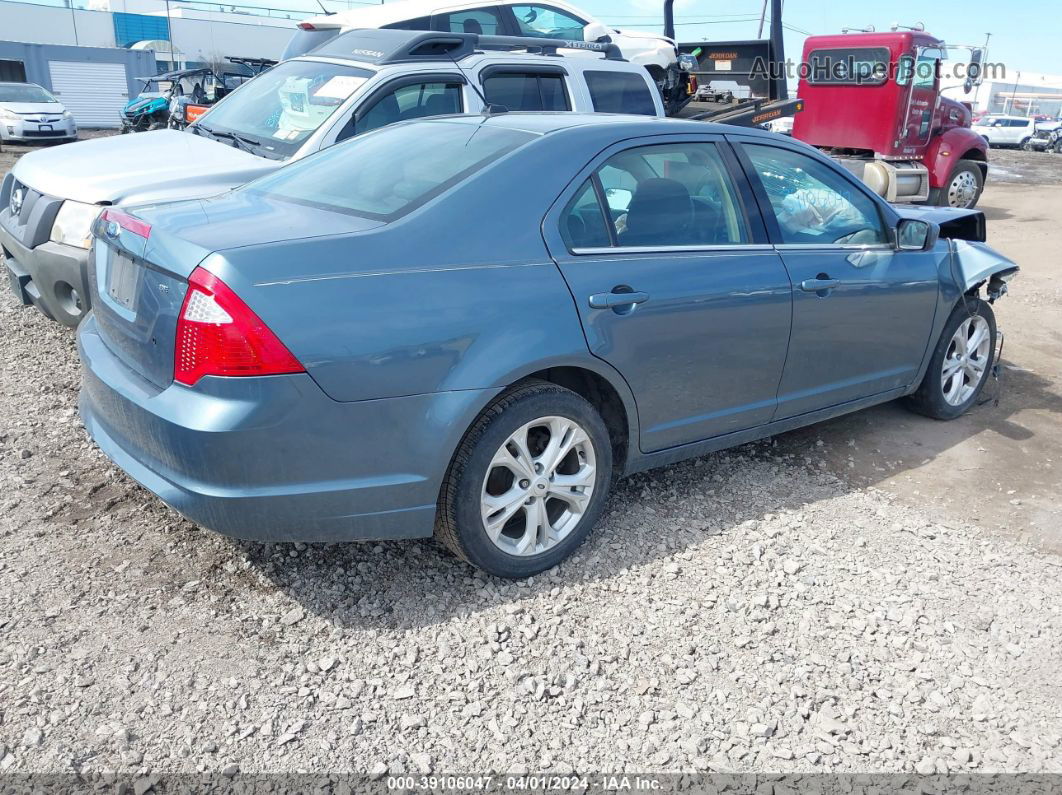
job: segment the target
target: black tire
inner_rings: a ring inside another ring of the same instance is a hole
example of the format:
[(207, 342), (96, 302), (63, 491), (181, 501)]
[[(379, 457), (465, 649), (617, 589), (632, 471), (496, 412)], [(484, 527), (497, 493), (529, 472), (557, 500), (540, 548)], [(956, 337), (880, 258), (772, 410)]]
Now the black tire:
[(984, 175), (976, 161), (969, 160), (959, 160), (944, 186), (940, 188), (931, 188), (928, 203), (934, 206), (960, 206), (951, 204), (949, 198), (949, 187), (963, 174), (970, 174), (976, 184), (976, 193), (970, 202), (961, 207), (965, 209), (971, 209), (976, 206), (983, 191), (984, 183)]
[[(950, 420), (962, 415), (977, 402), (985, 385), (990, 378), (995, 356), (997, 335), (994, 312), (988, 303), (976, 297), (964, 296), (955, 307), (945, 324), (919, 388), (905, 400), (907, 405), (913, 411), (938, 420)], [(990, 331), (990, 342), (983, 374), (976, 388), (965, 401), (957, 405), (948, 402), (944, 397), (943, 368), (944, 360), (952, 346), (952, 338), (963, 323), (975, 314), (986, 320)]]
[[(516, 579), (532, 576), (553, 567), (569, 556), (588, 536), (605, 506), (612, 477), (612, 448), (608, 431), (598, 411), (581, 396), (560, 386), (542, 381), (527, 381), (496, 398), (479, 416), (465, 435), (454, 456), (441, 488), (434, 537), (460, 558), (495, 576)], [(487, 534), (480, 511), (482, 491), (493, 456), (516, 430), (536, 419), (555, 416), (573, 420), (583, 428), (590, 440), (596, 460), (594, 488), (580, 520), (562, 540), (539, 554), (523, 556), (508, 553), (494, 544)]]
[(1018, 146), (1022, 149), (1028, 151), (1032, 151), (1028, 146), (1031, 140), (1031, 136), (1025, 138), (1020, 141)]

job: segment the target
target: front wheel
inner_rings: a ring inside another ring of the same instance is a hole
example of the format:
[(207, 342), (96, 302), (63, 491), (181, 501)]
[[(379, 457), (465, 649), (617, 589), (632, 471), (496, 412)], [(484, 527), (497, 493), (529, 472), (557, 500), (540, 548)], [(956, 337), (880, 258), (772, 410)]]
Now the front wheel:
[(962, 415), (976, 402), (986, 382), (994, 361), (996, 338), (996, 325), (993, 311), (988, 303), (975, 297), (964, 296), (952, 312), (943, 329), (923, 379), (917, 391), (908, 398), (908, 405), (912, 410), (935, 419), (950, 420)]
[(554, 384), (534, 380), (513, 389), (495, 400), (475, 421), (455, 454), (440, 493), (435, 537), (461, 558), (497, 577), (525, 578), (551, 568), (566, 558), (585, 540), (604, 508), (612, 478), (612, 450), (608, 431), (598, 411), (580, 395)]
[(972, 209), (977, 203), (983, 190), (984, 178), (980, 167), (976, 162), (969, 160), (959, 160), (944, 186), (931, 189), (928, 203), (937, 206), (947, 206), (964, 209)]

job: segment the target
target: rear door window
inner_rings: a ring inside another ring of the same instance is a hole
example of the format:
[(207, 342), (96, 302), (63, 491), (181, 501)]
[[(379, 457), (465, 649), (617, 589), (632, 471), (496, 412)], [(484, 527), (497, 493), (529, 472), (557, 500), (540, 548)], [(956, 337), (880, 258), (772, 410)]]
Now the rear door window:
[(582, 41), (585, 21), (569, 13), (553, 7), (544, 5), (513, 5), (511, 9), (521, 36)]
[(521, 72), (507, 72), (489, 74), (483, 80), (483, 93), (488, 103), (504, 107), (510, 111), (571, 111), (571, 105), (565, 82), (565, 76), (559, 73)]
[[(750, 243), (750, 235), (736, 187), (716, 144), (686, 142), (636, 147), (613, 155), (595, 173), (587, 184), (592, 186), (595, 180), (600, 189), (592, 192), (584, 186), (569, 204), (562, 216), (561, 235), (572, 249), (597, 247), (614, 244), (620, 247), (649, 248), (728, 246)], [(602, 227), (601, 216), (607, 213), (607, 226)], [(604, 214), (598, 197), (604, 200)]]
[(443, 14), (439, 14), (433, 17), (435, 29), (449, 32), (478, 34), (483, 35), (500, 35), (505, 32), (499, 10), (493, 7), (486, 7)]
[(627, 72), (589, 71), (584, 73), (595, 111), (605, 113), (617, 113), (656, 116), (657, 112), (650, 89), (646, 81), (639, 75)]

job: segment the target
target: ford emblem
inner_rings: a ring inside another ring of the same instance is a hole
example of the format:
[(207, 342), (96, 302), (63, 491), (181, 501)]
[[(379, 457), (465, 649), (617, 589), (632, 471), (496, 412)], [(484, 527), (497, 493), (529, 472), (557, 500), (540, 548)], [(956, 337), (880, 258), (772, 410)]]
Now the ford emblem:
[(25, 194), (24, 188), (18, 188), (12, 194), (9, 204), (12, 214), (16, 216), (19, 215), (23, 205)]

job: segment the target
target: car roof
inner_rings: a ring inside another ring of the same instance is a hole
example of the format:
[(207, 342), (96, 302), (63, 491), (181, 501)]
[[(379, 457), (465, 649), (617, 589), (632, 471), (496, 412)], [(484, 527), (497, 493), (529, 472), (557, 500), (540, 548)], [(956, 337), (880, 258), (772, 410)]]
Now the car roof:
[[(587, 68), (606, 68), (602, 64), (623, 64), (619, 71), (640, 71), (642, 67), (623, 60), (622, 55), (615, 46), (595, 43), (585, 45), (606, 49), (599, 54), (589, 50), (573, 52), (571, 56), (560, 52), (566, 42), (556, 40), (431, 31), (387, 29), (358, 29), (345, 31), (300, 57), (319, 58), (341, 63), (353, 62), (359, 65), (379, 70), (389, 66), (405, 66), (411, 64), (470, 65), (486, 60), (541, 64), (558, 62), (550, 59), (563, 58), (565, 65), (578, 71)], [(539, 53), (528, 49), (543, 48)]]
[(481, 114), (467, 114), (408, 121), (401, 124), (443, 123), (481, 124), (527, 132), (540, 135), (547, 135), (576, 128), (609, 127), (620, 137), (634, 137), (659, 134), (721, 134), (739, 131), (742, 135), (761, 136), (767, 138), (777, 138), (772, 134), (763, 130), (700, 121), (622, 114), (536, 111), (532, 112), (507, 112), (485, 116)]
[[(441, 13), (466, 9), (477, 9), (500, 5), (513, 5), (516, 0), (496, 0), (492, 2), (445, 2), (445, 0), (399, 0), (395, 2), (390, 2), (353, 9), (349, 9), (330, 14), (311, 17), (303, 21), (322, 28), (344, 26), (374, 27)], [(554, 2), (559, 7), (563, 8), (567, 4)]]

